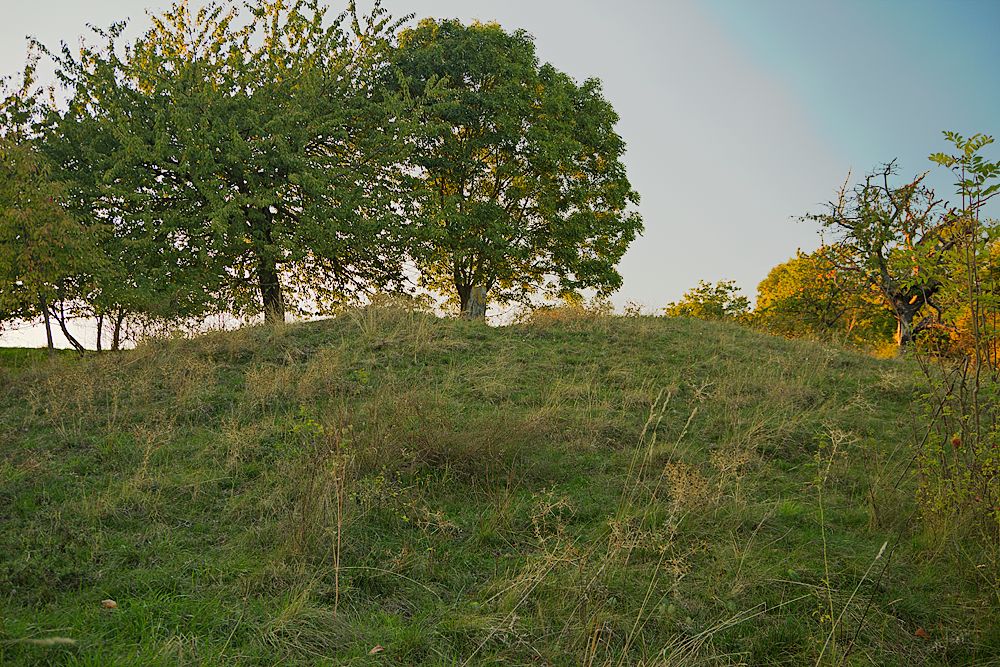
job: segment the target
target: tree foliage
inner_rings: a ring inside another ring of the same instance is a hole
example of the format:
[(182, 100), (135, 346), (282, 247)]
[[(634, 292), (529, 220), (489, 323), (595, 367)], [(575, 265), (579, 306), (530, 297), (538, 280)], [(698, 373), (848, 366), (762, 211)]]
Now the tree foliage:
[(896, 341), (901, 348), (910, 345), (918, 334), (940, 321), (940, 307), (935, 299), (945, 280), (942, 271), (945, 254), (954, 245), (954, 225), (951, 217), (940, 215), (940, 201), (924, 182), (926, 172), (901, 185), (892, 183), (897, 171), (894, 161), (867, 175), (864, 181), (852, 188), (842, 187), (836, 200), (829, 203), (825, 212), (806, 216), (833, 234), (837, 253), (829, 256), (839, 270), (855, 272), (863, 285), (879, 292), (897, 321)]
[(712, 284), (700, 280), (698, 285), (684, 293), (681, 299), (666, 306), (665, 314), (670, 317), (685, 317), (709, 320), (742, 320), (748, 315), (750, 308), (749, 299), (743, 295), (735, 281), (722, 280)]
[(127, 39), (124, 21), (99, 29), (77, 50), (34, 45), (53, 61), (65, 103), (41, 105), (36, 92), (6, 98), (4, 126), (22, 128), (3, 140), (4, 199), (3, 306), (6, 318), (54, 314), (63, 326), (74, 315), (113, 325), (113, 347), (119, 347), (125, 321), (171, 325), (222, 313), (282, 320), (290, 309), (302, 315), (328, 312), (347, 300), (403, 285), (416, 267), (422, 286), (454, 295), (464, 312), (475, 295), (482, 316), (487, 294), (499, 301), (525, 300), (539, 292), (564, 297), (592, 288), (602, 297), (622, 284), (616, 264), (643, 227), (622, 161), (625, 144), (614, 128), (618, 118), (596, 79), (577, 81), (536, 58), (532, 37), (491, 25), (426, 20), (407, 31), (376, 2), (370, 14), (360, 15), (354, 3), (334, 17), (316, 0), (214, 0), (199, 8), (177, 0), (136, 39)]
[(876, 345), (891, 341), (894, 320), (879, 294), (863, 281), (859, 273), (838, 268), (844, 264), (844, 249), (839, 246), (825, 246), (811, 253), (798, 252), (789, 260), (772, 268), (768, 275), (758, 286), (753, 320), (755, 324), (767, 331), (790, 337), (804, 336), (822, 338), (834, 338), (859, 344)]
[(48, 346), (53, 346), (49, 316), (56, 315), (69, 340), (80, 347), (65, 328), (64, 303), (83, 288), (98, 265), (92, 238), (64, 208), (64, 188), (53, 176), (50, 164), (38, 150), (32, 124), (39, 111), (39, 91), (34, 76), (36, 59), (31, 57), (18, 88), (5, 94), (0, 90), (0, 236), (0, 322), (41, 317), (45, 320)]
[(999, 358), (1000, 325), (1000, 226), (996, 221), (983, 218), (982, 211), (987, 202), (1000, 194), (1000, 161), (989, 161), (981, 153), (995, 141), (990, 135), (976, 134), (967, 138), (955, 132), (944, 132), (945, 138), (953, 145), (954, 153), (935, 153), (930, 156), (931, 161), (952, 171), (956, 179), (955, 186), (959, 201), (949, 207), (946, 215), (952, 224), (954, 243), (944, 258), (944, 268), (947, 278), (942, 285), (939, 298), (953, 347), (963, 354), (970, 354), (977, 365), (987, 364), (996, 366)]
[(580, 84), (548, 64), (539, 64), (532, 37), (523, 31), (507, 33), (499, 25), (428, 19), (401, 33), (395, 62), (402, 72), (410, 94), (424, 99), (421, 118), (425, 131), (418, 137), (414, 162), (427, 189), (420, 216), (426, 235), (417, 257), (424, 285), (455, 296), (463, 312), (467, 312), (475, 289), (501, 302), (521, 300), (541, 289), (556, 294), (592, 287), (604, 294), (621, 286), (621, 277), (614, 266), (642, 228), (640, 216), (631, 207), (639, 201), (620, 162), (626, 146), (614, 127), (619, 117), (603, 95), (599, 81), (591, 78)]
[(919, 345), (917, 358), (926, 373), (928, 391), (922, 396), (928, 416), (927, 434), (918, 451), (921, 508), (926, 518), (950, 529), (974, 533), (986, 544), (996, 547), (1000, 531), (1000, 376), (1000, 235), (997, 222), (984, 219), (983, 206), (1000, 193), (1000, 161), (988, 161), (981, 152), (994, 141), (990, 136), (977, 134), (967, 138), (957, 133), (947, 131), (944, 136), (952, 145), (952, 152), (931, 154), (931, 160), (953, 171), (959, 201), (948, 208), (945, 218), (951, 223), (953, 242), (943, 260), (946, 277), (939, 294), (946, 330), (950, 335), (943, 350), (931, 344)]
[(67, 109), (51, 121), (46, 150), (70, 179), (75, 213), (108, 230), (105, 244), (120, 274), (104, 286), (106, 301), (163, 315), (188, 315), (222, 309), (283, 320), (292, 294), (298, 310), (314, 310), (333, 298), (389, 283), (399, 277), (404, 225), (406, 118), (401, 102), (380, 90), (396, 25), (377, 4), (370, 16), (360, 17), (354, 8), (330, 21), (317, 0), (255, 0), (242, 13), (237, 2), (212, 3), (195, 12), (183, 1), (153, 19), (150, 30), (122, 49), (123, 23), (96, 32), (103, 44), (85, 47), (77, 57), (65, 47), (54, 55), (62, 82), (72, 95)]

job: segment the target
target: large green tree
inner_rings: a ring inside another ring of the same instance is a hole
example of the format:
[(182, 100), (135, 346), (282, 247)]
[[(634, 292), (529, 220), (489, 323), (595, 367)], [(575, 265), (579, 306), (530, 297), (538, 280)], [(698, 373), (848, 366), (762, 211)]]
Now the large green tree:
[(99, 297), (106, 307), (144, 310), (160, 316), (193, 315), (220, 308), (282, 321), (290, 307), (313, 313), (334, 299), (390, 283), (400, 275), (409, 186), (406, 159), (407, 114), (403, 102), (381, 90), (397, 24), (378, 6), (364, 18), (353, 7), (331, 20), (318, 0), (231, 0), (193, 11), (187, 2), (176, 2), (138, 39), (122, 48), (123, 23), (98, 31), (99, 43), (74, 54), (67, 48), (52, 54), (71, 99), (67, 109), (48, 123), (46, 150), (68, 177), (76, 213), (110, 229), (103, 246), (120, 275), (102, 286)]
[(522, 300), (541, 289), (558, 295), (589, 287), (605, 293), (618, 288), (622, 280), (615, 266), (643, 226), (633, 208), (639, 199), (628, 180), (621, 160), (626, 145), (614, 129), (619, 117), (603, 95), (599, 80), (589, 79), (580, 84), (548, 64), (539, 63), (531, 36), (522, 31), (508, 33), (498, 25), (427, 19), (401, 33), (395, 59), (412, 96), (425, 99), (414, 161), (428, 193), (419, 210), (426, 241), (416, 254), (424, 285), (452, 295), (466, 315), (483, 316), (487, 297), (502, 302)]

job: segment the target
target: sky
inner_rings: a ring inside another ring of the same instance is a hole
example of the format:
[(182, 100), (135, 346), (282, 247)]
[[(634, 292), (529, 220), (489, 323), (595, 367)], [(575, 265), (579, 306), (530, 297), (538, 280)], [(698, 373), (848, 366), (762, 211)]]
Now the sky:
[[(393, 14), (497, 21), (509, 30), (523, 28), (535, 37), (539, 57), (577, 78), (598, 77), (621, 118), (618, 129), (629, 147), (625, 160), (631, 182), (640, 195), (646, 233), (635, 242), (619, 266), (625, 283), (613, 301), (620, 306), (630, 301), (658, 310), (701, 280), (734, 279), (750, 297), (771, 267), (820, 243), (815, 227), (796, 218), (821, 208), (850, 173), (857, 176), (895, 157), (906, 176), (930, 169), (929, 153), (947, 149), (941, 131), (1000, 133), (1000, 41), (994, 34), (1000, 23), (1000, 0), (617, 0), (383, 0)], [(146, 25), (145, 9), (161, 10), (166, 3), (155, 0), (0, 0), (6, 5), (0, 25), (0, 74), (13, 74), (23, 65), (25, 36), (32, 35), (48, 45), (76, 44), (89, 23), (102, 26), (129, 16), (136, 31)], [(0, 332), (0, 345), (39, 344), (38, 331)], [(942, 193), (951, 191), (949, 175), (937, 169), (928, 178)]]

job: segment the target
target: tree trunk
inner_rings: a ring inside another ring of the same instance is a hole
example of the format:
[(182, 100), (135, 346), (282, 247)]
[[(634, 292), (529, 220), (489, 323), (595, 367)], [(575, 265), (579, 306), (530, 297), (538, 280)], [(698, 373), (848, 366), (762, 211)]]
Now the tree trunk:
[(72, 345), (74, 349), (82, 354), (86, 349), (69, 331), (66, 325), (66, 318), (64, 310), (64, 302), (60, 300), (59, 314), (53, 313), (66, 340)]
[(902, 299), (896, 303), (894, 310), (897, 322), (897, 328), (895, 339), (898, 348), (901, 352), (911, 346), (915, 341), (917, 333), (926, 327), (927, 317), (918, 324), (914, 324), (914, 319), (924, 303), (911, 299)]
[(486, 287), (474, 285), (456, 285), (459, 296), (461, 312), (461, 317), (468, 319), (476, 319), (481, 320), (485, 319), (487, 307), (487, 297), (488, 291)]
[(464, 314), (468, 306), (471, 295), (471, 286), (459, 284), (456, 283), (456, 290), (459, 296), (460, 308), (460, 313)]
[(50, 315), (46, 301), (43, 294), (39, 293), (39, 303), (43, 316), (46, 334), (48, 354), (51, 356), (54, 352), (54, 347), (53, 338)]
[(897, 330), (895, 336), (895, 341), (899, 350), (902, 351), (909, 347), (914, 341), (913, 320), (913, 314), (905, 311), (896, 315), (897, 323)]
[(903, 351), (914, 343), (918, 334), (926, 329), (935, 319), (928, 315), (915, 324), (914, 319), (925, 306), (929, 306), (939, 314), (939, 309), (931, 302), (931, 297), (937, 290), (939, 286), (933, 284), (925, 286), (918, 290), (913, 289), (894, 294), (891, 298), (892, 308), (897, 321), (897, 329), (895, 337), (895, 341), (899, 350)]
[(96, 337), (96, 350), (101, 353), (102, 350), (102, 341), (104, 318), (104, 314), (102, 313), (97, 316)]
[(270, 323), (285, 322), (285, 307), (282, 290), (276, 264), (272, 258), (260, 257), (257, 270), (259, 287), (266, 322)]
[(112, 340), (111, 351), (119, 351), (121, 348), (121, 337), (125, 315), (124, 309), (120, 309), (116, 314), (112, 335)]
[(257, 260), (256, 275), (264, 315), (266, 323), (279, 323), (285, 321), (285, 306), (274, 242), (274, 217), (268, 207), (247, 210), (247, 217), (254, 243), (253, 250)]

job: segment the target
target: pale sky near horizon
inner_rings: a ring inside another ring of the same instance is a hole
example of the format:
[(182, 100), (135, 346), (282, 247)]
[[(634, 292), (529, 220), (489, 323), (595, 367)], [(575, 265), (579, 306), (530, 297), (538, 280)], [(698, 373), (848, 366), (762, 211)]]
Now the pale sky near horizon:
[[(840, 0), (756, 0), (620, 0), (614, 4), (602, 0), (384, 0), (391, 13), (499, 21), (507, 29), (523, 28), (535, 36), (539, 57), (580, 79), (597, 75), (621, 118), (619, 130), (629, 145), (626, 160), (631, 181), (641, 195), (646, 230), (619, 266), (626, 282), (614, 302), (636, 301), (653, 310), (676, 298), (699, 280), (734, 279), (750, 297), (770, 268), (792, 256), (797, 248), (812, 249), (820, 243), (814, 227), (794, 220), (829, 199), (851, 169), (857, 176), (885, 161), (898, 157), (904, 175), (931, 169), (927, 154), (946, 149), (941, 130), (1000, 134), (1000, 0)], [(13, 74), (22, 67), (26, 34), (54, 47), (61, 39), (75, 45), (89, 22), (101, 26), (128, 16), (137, 29), (146, 25), (145, 9), (163, 9), (163, 0), (37, 0), (33, 3), (6, 0), (0, 28), (0, 75)], [(0, 345), (40, 344), (37, 330), (0, 333)], [(949, 175), (937, 172), (930, 177), (941, 193), (950, 191)]]

